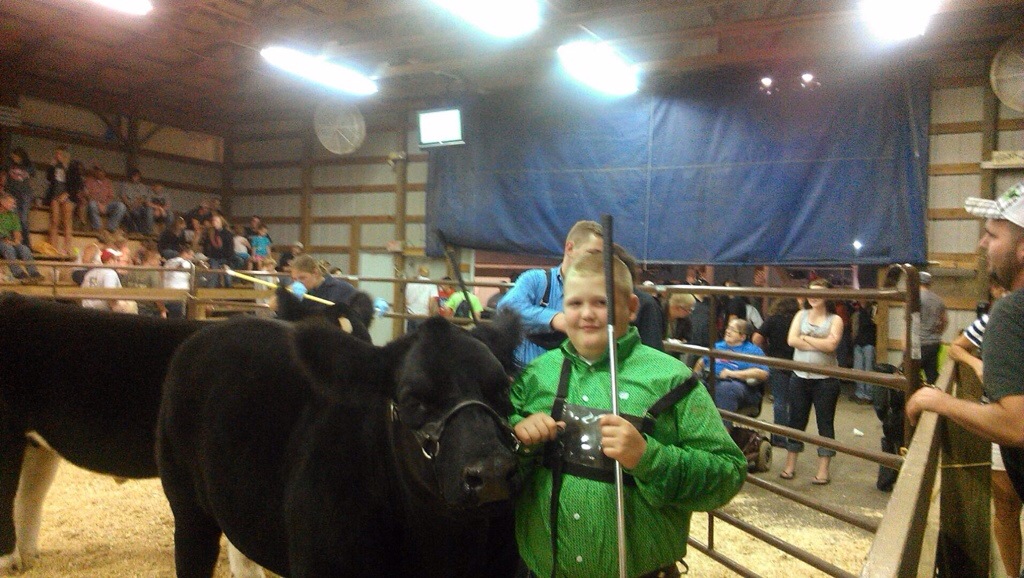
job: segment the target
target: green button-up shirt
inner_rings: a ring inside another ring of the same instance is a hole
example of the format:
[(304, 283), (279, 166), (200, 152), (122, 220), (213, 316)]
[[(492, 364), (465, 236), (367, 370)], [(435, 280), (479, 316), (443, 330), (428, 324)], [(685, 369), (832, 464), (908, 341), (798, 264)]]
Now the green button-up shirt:
[[(746, 459), (726, 431), (707, 389), (698, 387), (659, 417), (640, 462), (629, 473), (636, 479), (637, 487), (625, 487), (625, 505), (628, 575), (638, 576), (667, 565), (685, 556), (691, 512), (711, 510), (728, 502), (739, 490), (746, 476)], [(565, 474), (559, 501), (558, 546), (559, 576), (596, 578), (618, 576), (615, 485)], [(551, 411), (563, 361), (567, 356), (573, 362), (566, 403), (610, 409), (610, 378), (607, 354), (592, 364), (579, 357), (569, 341), (560, 348), (544, 354), (527, 367), (513, 385), (512, 396), (515, 412), (509, 421), (514, 425), (532, 413)], [(618, 342), (617, 377), (620, 413), (642, 416), (664, 394), (687, 379), (691, 370), (675, 358), (641, 344), (636, 329), (632, 328)], [(552, 472), (540, 465), (539, 447), (524, 459), (525, 486), (516, 506), (516, 538), (522, 558), (536, 575), (549, 577), (552, 565), (549, 520)]]

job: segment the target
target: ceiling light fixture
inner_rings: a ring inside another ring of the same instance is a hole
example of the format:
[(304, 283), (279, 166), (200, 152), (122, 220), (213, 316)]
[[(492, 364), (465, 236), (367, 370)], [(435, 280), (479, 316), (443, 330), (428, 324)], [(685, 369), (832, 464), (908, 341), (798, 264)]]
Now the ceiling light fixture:
[(897, 2), (890, 0), (861, 0), (859, 7), (862, 16), (871, 30), (879, 39), (887, 41), (900, 41), (923, 35), (926, 30), (932, 16), (937, 12), (939, 5), (939, 0), (904, 0)]
[(771, 95), (777, 92), (778, 88), (775, 84), (774, 79), (770, 76), (765, 75), (760, 80), (759, 89), (763, 94), (767, 95)]
[(563, 66), (570, 75), (587, 86), (606, 94), (614, 96), (626, 96), (636, 93), (639, 88), (639, 81), (636, 67), (628, 62), (606, 42), (582, 40), (564, 44), (556, 50)]
[(485, 32), (499, 38), (515, 38), (534, 32), (540, 25), (540, 8), (537, 0), (433, 0), (433, 2)]
[(819, 82), (813, 73), (808, 72), (804, 72), (800, 78), (800, 85), (802, 89), (809, 90), (815, 90), (821, 86), (820, 80)]
[(260, 54), (270, 63), (286, 71), (331, 88), (356, 95), (368, 95), (376, 93), (378, 89), (377, 85), (373, 80), (354, 70), (331, 62), (322, 57), (313, 56), (293, 49), (279, 46), (270, 46), (261, 50)]
[(154, 8), (149, 0), (91, 0), (95, 3), (106, 7), (115, 10), (129, 14), (141, 16), (149, 13)]

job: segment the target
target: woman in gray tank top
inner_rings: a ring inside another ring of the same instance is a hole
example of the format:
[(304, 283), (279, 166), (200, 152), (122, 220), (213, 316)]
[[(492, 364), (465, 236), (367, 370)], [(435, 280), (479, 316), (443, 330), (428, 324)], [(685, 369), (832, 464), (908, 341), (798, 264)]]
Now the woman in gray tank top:
[[(795, 315), (789, 329), (787, 343), (794, 348), (793, 360), (829, 367), (838, 366), (835, 352), (843, 333), (843, 321), (835, 312), (834, 304), (826, 299), (809, 297), (805, 309)], [(803, 431), (808, 425), (811, 407), (813, 406), (820, 436), (835, 439), (834, 418), (840, 390), (839, 380), (825, 375), (804, 371), (794, 371), (791, 379), (789, 397), (789, 427)], [(817, 471), (811, 483), (818, 485), (824, 485), (830, 483), (829, 462), (836, 452), (832, 449), (819, 447)], [(804, 445), (801, 441), (790, 439), (786, 443), (787, 451), (786, 463), (780, 475), (784, 479), (792, 479), (795, 474), (797, 459)], [(831, 288), (831, 284), (827, 280), (820, 279), (810, 282), (809, 289)]]

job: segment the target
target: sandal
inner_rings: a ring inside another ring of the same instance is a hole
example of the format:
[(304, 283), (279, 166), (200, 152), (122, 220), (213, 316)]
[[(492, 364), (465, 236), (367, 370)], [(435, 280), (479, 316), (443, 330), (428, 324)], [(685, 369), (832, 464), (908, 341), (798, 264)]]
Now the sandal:
[(812, 478), (812, 484), (817, 485), (828, 485), (831, 480), (829, 476), (823, 479), (819, 478), (816, 476)]
[(789, 480), (793, 479), (795, 476), (795, 471), (790, 471), (788, 472), (784, 470), (779, 473), (780, 478), (784, 479)]

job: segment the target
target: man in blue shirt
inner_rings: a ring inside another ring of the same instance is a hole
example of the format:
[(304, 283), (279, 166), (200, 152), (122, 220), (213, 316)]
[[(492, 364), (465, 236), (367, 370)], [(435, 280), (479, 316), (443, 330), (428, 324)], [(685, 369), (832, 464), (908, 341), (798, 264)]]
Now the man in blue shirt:
[[(714, 397), (716, 406), (727, 411), (735, 412), (741, 407), (759, 404), (763, 393), (763, 383), (768, 379), (768, 366), (759, 364), (716, 357), (715, 364), (716, 379), (714, 387)], [(715, 349), (750, 355), (764, 356), (763, 350), (748, 340), (749, 334), (749, 322), (743, 319), (735, 318), (729, 322), (724, 334), (724, 340), (715, 343)], [(710, 363), (706, 355), (695, 365), (694, 372), (700, 374)], [(731, 430), (732, 424), (726, 421), (726, 427)]]
[(526, 337), (515, 351), (516, 361), (523, 367), (548, 350), (558, 347), (565, 339), (565, 317), (563, 313), (563, 274), (573, 262), (583, 255), (603, 252), (603, 232), (599, 223), (592, 221), (578, 221), (570, 230), (566, 238), (561, 264), (548, 270), (536, 269), (524, 271), (517, 279), (514, 285), (498, 303), (498, 310), (508, 308), (518, 313), (523, 321)]

